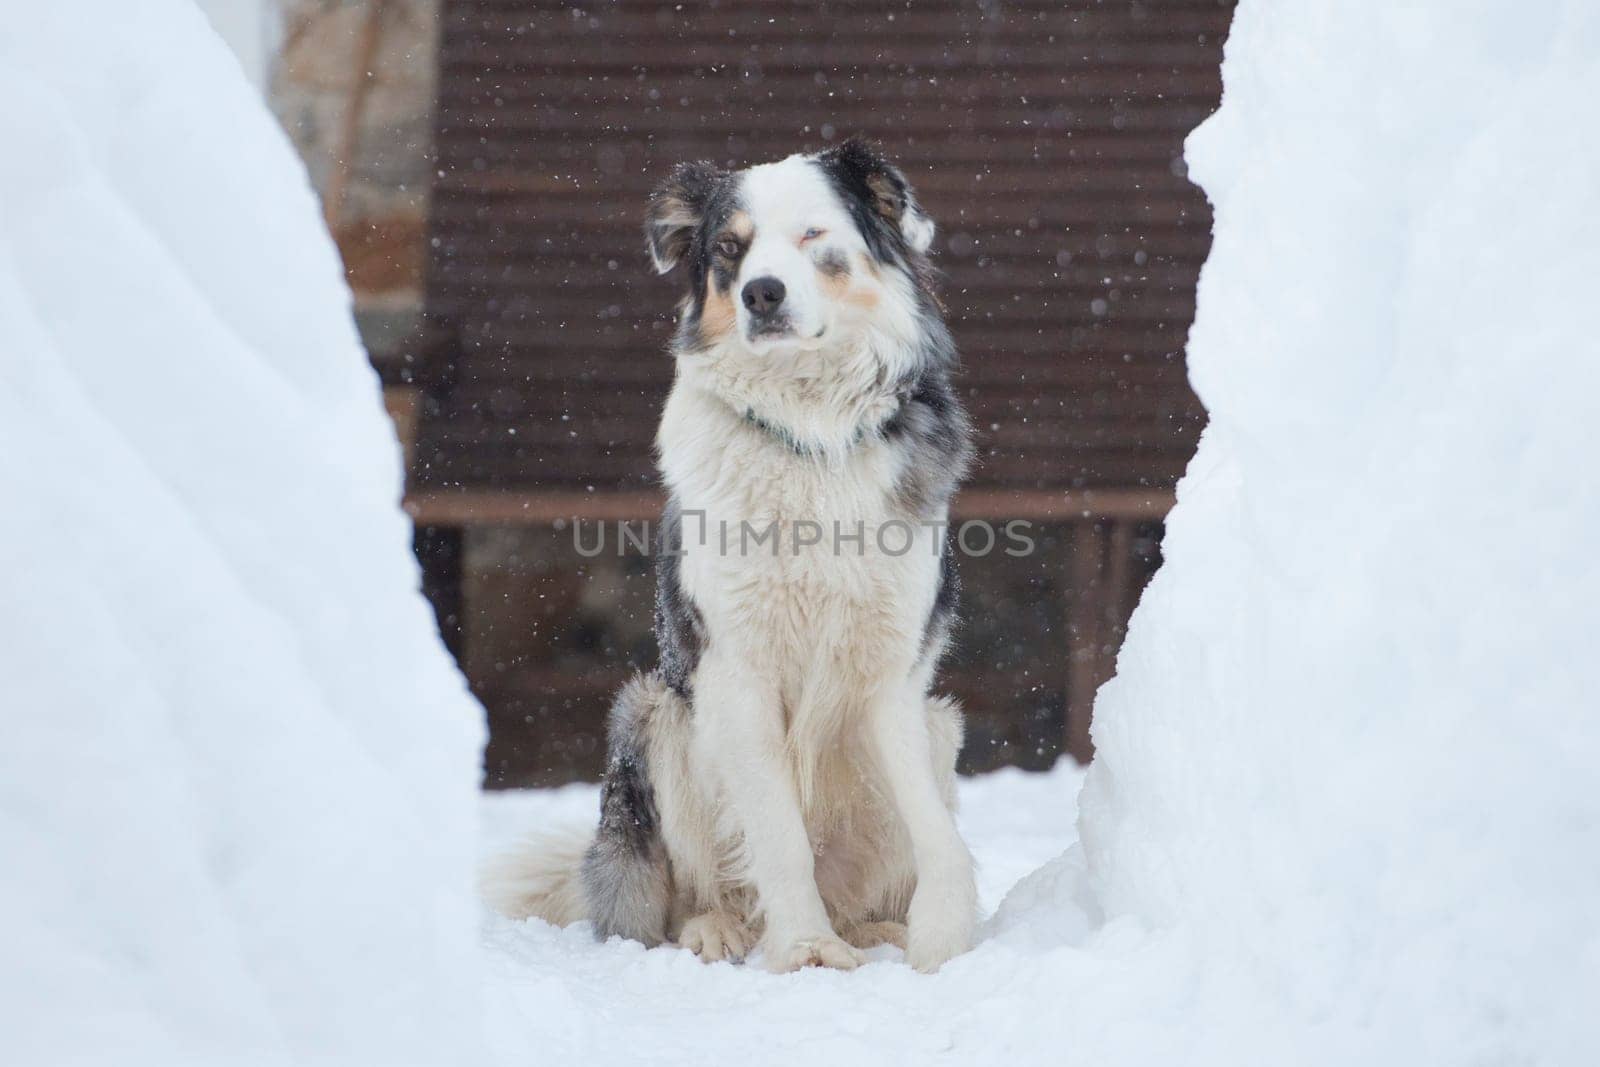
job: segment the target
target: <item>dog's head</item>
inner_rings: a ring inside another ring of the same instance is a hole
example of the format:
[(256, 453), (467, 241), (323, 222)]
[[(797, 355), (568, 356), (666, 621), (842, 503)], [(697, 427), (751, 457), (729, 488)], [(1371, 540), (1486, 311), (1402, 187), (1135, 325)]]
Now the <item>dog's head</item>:
[(686, 350), (733, 349), (756, 356), (822, 348), (875, 328), (906, 332), (925, 291), (926, 259), (934, 230), (902, 172), (865, 143), (852, 140), (830, 150), (729, 172), (707, 163), (681, 163), (653, 195), (646, 228), (649, 251), (659, 273), (682, 268), (689, 287), (679, 345)]

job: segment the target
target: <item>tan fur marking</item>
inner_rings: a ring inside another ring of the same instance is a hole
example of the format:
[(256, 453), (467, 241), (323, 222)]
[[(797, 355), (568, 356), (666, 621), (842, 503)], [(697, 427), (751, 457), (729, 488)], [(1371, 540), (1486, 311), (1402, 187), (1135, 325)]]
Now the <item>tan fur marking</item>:
[(875, 174), (867, 178), (868, 186), (874, 195), (874, 207), (885, 218), (891, 221), (898, 221), (904, 212), (905, 204), (904, 198), (887, 174)]
[(818, 271), (819, 286), (828, 299), (836, 303), (844, 303), (868, 311), (876, 309), (881, 301), (882, 293), (879, 283), (881, 276), (868, 256), (858, 255), (854, 258), (851, 271), (840, 275), (831, 275), (825, 271)]
[(726, 229), (730, 233), (735, 237), (747, 243), (753, 239), (755, 231), (754, 223), (750, 216), (744, 211), (736, 211), (730, 217)]
[(699, 328), (702, 338), (707, 342), (713, 342), (726, 336), (734, 329), (736, 322), (736, 309), (729, 295), (717, 290), (713, 284), (709, 289), (700, 317)]

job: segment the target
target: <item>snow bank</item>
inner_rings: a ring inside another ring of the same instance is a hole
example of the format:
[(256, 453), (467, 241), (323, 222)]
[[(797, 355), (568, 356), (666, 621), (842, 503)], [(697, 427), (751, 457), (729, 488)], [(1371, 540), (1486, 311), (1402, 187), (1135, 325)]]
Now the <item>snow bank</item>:
[(339, 265), (299, 163), (228, 53), (191, 4), (162, 2), (26, 4), (9, 11), (0, 47), (0, 495), (9, 510), (0, 531), (0, 693), (6, 729), (0, 752), (0, 1059), (7, 1063), (471, 1063), (480, 1037), (471, 878), (480, 715), (437, 641), (408, 548), (397, 448), (353, 328)]
[(1166, 565), (1142, 600), (1118, 669), (1096, 706), (1097, 759), (1082, 801), (1081, 829), (1100, 906), (1192, 940), (1208, 986), (1229, 989), (1208, 1047), (1221, 1048), (1229, 1020), (1318, 1062), (1353, 1062), (1380, 1048), (1387, 1063), (1585, 1063), (1600, 1055), (1593, 1007), (1600, 1002), (1600, 662), (1592, 647), (1600, 620), (1600, 498), (1595, 410), (1600, 364), (1593, 317), (1600, 260), (1600, 9), (1590, 2), (1397, 4), (1359, 8), (1334, 0), (1246, 0), (1228, 40), (1223, 110), (1190, 138), (1186, 158), (1216, 207), (1215, 245), (1203, 273), (1189, 351), (1192, 378), (1212, 417), (1167, 529)]

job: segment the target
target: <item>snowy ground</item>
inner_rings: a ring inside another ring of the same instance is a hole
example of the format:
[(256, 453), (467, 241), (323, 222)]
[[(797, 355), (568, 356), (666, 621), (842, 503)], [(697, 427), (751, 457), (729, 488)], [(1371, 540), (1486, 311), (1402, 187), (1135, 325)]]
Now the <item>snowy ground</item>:
[[(868, 966), (852, 974), (815, 970), (778, 976), (753, 965), (703, 964), (690, 953), (670, 946), (647, 950), (632, 942), (595, 943), (586, 924), (560, 931), (538, 920), (515, 922), (484, 912), (493, 1050), (499, 1063), (526, 1063), (535, 1052), (543, 1062), (608, 1063), (639, 1056), (647, 1044), (649, 1062), (717, 1062), (758, 1052), (779, 1062), (827, 1056), (840, 1063), (881, 1062), (882, 1057), (964, 1050), (979, 1054), (983, 1026), (961, 1009), (977, 989), (1003, 990), (1010, 982), (1001, 951), (957, 961), (933, 979), (916, 974), (901, 962), (901, 950), (887, 946), (871, 950)], [(1019, 880), (1065, 852), (1076, 841), (1075, 800), (1084, 770), (1065, 760), (1049, 773), (1032, 774), (1010, 769), (961, 782), (961, 825), (979, 866), (979, 889), (984, 914), (991, 914)], [(594, 822), (598, 808), (598, 787), (583, 785), (553, 790), (486, 794), (482, 802), (485, 856), (532, 829)], [(991, 921), (985, 933), (996, 933), (1004, 924)]]

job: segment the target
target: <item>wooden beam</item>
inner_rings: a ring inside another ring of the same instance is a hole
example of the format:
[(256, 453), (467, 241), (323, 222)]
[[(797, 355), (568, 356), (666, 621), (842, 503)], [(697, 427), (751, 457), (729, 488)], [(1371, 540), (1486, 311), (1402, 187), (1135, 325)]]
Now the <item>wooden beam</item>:
[(620, 521), (654, 518), (660, 515), (663, 501), (661, 494), (651, 491), (612, 491), (597, 493), (568, 490), (526, 492), (469, 489), (465, 490), (431, 490), (408, 493), (402, 505), (418, 525), (548, 525), (565, 520)]
[(463, 650), (463, 590), (462, 575), (464, 548), (464, 536), (461, 527), (420, 525), (415, 528), (413, 546), (422, 571), (422, 591), (433, 606), (441, 637), (448, 650), (459, 660)]
[(1067, 613), (1068, 625), (1068, 669), (1063, 746), (1068, 753), (1081, 763), (1088, 763), (1094, 752), (1090, 729), (1094, 697), (1100, 683), (1103, 634), (1103, 599), (1107, 592), (1103, 578), (1108, 522), (1090, 520), (1074, 524), (1072, 534)]
[(953, 503), (953, 514), (958, 518), (1021, 519), (1040, 521), (1079, 521), (1090, 518), (1162, 518), (1171, 508), (1175, 499), (1172, 489), (1118, 488), (1064, 490), (973, 488), (959, 493)]
[[(418, 524), (430, 525), (547, 525), (563, 520), (577, 519), (611, 521), (656, 518), (661, 512), (663, 497), (659, 492), (614, 490), (592, 493), (573, 490), (531, 490), (464, 489), (460, 490), (419, 490), (408, 493), (403, 506)], [(984, 488), (963, 490), (953, 502), (954, 519), (1026, 520), (1041, 522), (1077, 522), (1089, 518), (1143, 519), (1164, 517), (1175, 500), (1171, 489), (1117, 488), (1070, 490)]]
[(385, 386), (383, 390), (383, 403), (395, 427), (396, 435), (401, 445), (405, 465), (408, 470), (414, 460), (417, 431), (420, 422), (422, 395), (420, 388), (402, 385), (398, 386)]
[[(1132, 551), (1135, 523), (1126, 519), (1110, 522), (1108, 556), (1103, 580), (1104, 594), (1101, 599), (1102, 611), (1102, 623), (1105, 628), (1102, 648), (1119, 649), (1126, 635), (1127, 622), (1131, 613)], [(1114, 675), (1117, 657), (1113, 654), (1102, 654), (1097, 685), (1102, 685)]]

